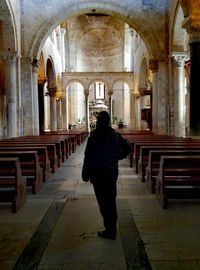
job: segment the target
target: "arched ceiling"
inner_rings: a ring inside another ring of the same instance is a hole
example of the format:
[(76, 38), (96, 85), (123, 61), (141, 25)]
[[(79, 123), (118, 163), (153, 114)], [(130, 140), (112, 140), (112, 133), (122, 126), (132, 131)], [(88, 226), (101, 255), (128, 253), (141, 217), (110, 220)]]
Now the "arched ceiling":
[[(77, 16), (93, 12), (93, 9), (97, 13), (110, 15), (119, 18), (131, 26), (141, 37), (144, 41), (148, 50), (150, 57), (163, 60), (168, 53), (166, 50), (165, 40), (165, 33), (166, 29), (165, 25), (167, 0), (163, 0), (162, 3), (152, 0), (150, 5), (146, 2), (140, 0), (136, 2), (118, 1), (99, 1), (95, 0), (91, 1), (84, 1), (76, 0), (78, 1), (69, 4), (70, 1), (60, 4), (58, 0), (55, 9), (47, 10), (46, 11), (43, 17), (38, 17), (33, 36), (28, 38), (29, 42), (26, 52), (27, 55), (33, 56), (38, 58), (46, 39), (55, 28), (64, 21), (74, 16)], [(27, 22), (27, 26), (32, 24), (31, 22)], [(155, 10), (151, 7), (155, 6)], [(48, 9), (48, 5), (45, 6)]]
[(3, 0), (1, 0), (0, 7), (0, 19), (2, 23), (2, 38), (3, 46), (1, 46), (1, 50), (6, 51), (4, 52), (11, 51), (18, 51), (16, 31), (16, 26), (13, 18), (14, 18), (12, 11), (11, 5), (10, 5), (9, 1)]

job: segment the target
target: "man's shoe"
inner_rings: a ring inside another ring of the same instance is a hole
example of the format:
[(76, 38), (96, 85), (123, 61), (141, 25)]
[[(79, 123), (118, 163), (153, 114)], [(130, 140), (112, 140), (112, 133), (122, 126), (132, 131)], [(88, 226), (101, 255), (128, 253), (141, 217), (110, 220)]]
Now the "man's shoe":
[(102, 231), (98, 231), (98, 236), (100, 237), (109, 239), (114, 240), (116, 239), (116, 234), (111, 233), (106, 231), (106, 230)]

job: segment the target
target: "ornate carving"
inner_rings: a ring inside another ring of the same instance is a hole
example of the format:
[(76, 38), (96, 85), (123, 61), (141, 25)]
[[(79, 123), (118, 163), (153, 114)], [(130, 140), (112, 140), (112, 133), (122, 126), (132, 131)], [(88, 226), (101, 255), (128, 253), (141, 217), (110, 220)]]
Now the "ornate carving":
[(33, 70), (38, 71), (39, 65), (39, 61), (38, 60), (34, 58), (34, 60), (33, 58), (31, 62), (32, 68)]
[(189, 54), (184, 52), (174, 52), (173, 54), (172, 52), (172, 57), (176, 65), (176, 67), (183, 67), (186, 60), (187, 61), (189, 58)]

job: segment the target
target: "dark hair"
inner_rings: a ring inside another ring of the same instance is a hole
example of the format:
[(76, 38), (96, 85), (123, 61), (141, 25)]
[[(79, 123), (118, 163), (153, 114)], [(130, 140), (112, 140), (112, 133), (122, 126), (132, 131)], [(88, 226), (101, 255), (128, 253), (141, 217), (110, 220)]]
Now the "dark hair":
[(110, 116), (108, 112), (106, 111), (100, 111), (97, 117), (97, 128), (105, 127), (109, 126), (110, 122)]

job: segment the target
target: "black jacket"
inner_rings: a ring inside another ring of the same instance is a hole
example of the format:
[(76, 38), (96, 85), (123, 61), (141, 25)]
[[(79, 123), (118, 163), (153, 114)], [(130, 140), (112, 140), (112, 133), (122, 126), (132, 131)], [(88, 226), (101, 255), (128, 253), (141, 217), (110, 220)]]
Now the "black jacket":
[(132, 149), (128, 142), (118, 133), (109, 126), (105, 128), (100, 128), (93, 131), (88, 139), (85, 151), (84, 164), (83, 163), (82, 175), (83, 181), (88, 181), (97, 178), (101, 175), (109, 173), (114, 175), (118, 176), (118, 161), (123, 158), (127, 157), (127, 155), (131, 153)]

